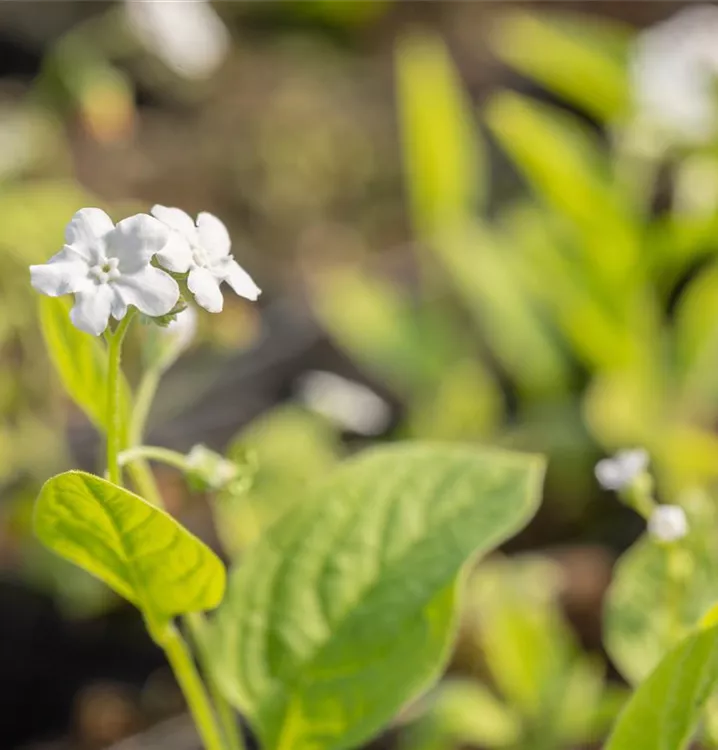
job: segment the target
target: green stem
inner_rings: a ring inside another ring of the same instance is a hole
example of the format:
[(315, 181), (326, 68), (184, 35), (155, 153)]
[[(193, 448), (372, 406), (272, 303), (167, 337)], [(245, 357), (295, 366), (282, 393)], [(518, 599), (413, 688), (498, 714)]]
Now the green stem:
[(123, 340), (134, 314), (134, 308), (130, 308), (114, 332), (105, 333), (108, 344), (107, 405), (107, 433), (106, 440), (107, 462), (107, 471), (109, 480), (116, 484), (121, 484), (121, 473), (118, 459), (121, 445), (121, 418), (119, 402), (120, 398), (121, 352)]
[(161, 644), (185, 697), (196, 727), (204, 746), (205, 750), (226, 750), (221, 734), (216, 723), (211, 704), (190, 652), (181, 636), (175, 627), (170, 625), (163, 635)]
[(150, 367), (143, 375), (136, 393), (129, 432), (129, 445), (133, 447), (141, 445), (152, 403), (156, 394), (162, 374), (157, 368)]
[(157, 461), (174, 467), (182, 471), (187, 471), (187, 460), (185, 455), (173, 450), (157, 446), (150, 446), (138, 445), (122, 452), (119, 457), (120, 465), (133, 464), (143, 459)]
[(224, 698), (211, 671), (211, 661), (207, 649), (207, 637), (206, 633), (207, 621), (203, 613), (188, 613), (183, 620), (189, 631), (191, 639), (199, 658), (206, 684), (217, 714), (227, 745), (228, 750), (246, 750), (235, 713), (230, 705)]

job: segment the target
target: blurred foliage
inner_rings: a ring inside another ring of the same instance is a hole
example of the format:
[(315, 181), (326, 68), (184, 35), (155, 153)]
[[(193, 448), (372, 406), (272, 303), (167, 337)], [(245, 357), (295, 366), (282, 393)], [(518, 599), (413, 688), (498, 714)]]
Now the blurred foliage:
[(479, 647), (482, 668), (473, 680), (468, 676), (448, 678), (427, 698), (425, 714), (407, 729), (404, 746), (413, 750), (438, 750), (466, 745), (490, 748), (559, 748), (596, 741), (605, 735), (624, 701), (623, 691), (605, 682), (605, 666), (597, 655), (588, 655), (583, 652), (561, 611), (560, 600), (562, 572), (559, 566), (548, 558), (534, 555), (509, 559), (497, 559), (486, 562), (472, 575), (466, 600), (468, 637)]
[[(227, 213), (239, 253), (258, 265), (266, 294), (298, 298), (298, 278), (306, 279), (309, 303), (324, 331), (369, 375), (386, 386), (401, 404), (400, 420), (389, 436), (490, 442), (550, 452), (550, 500), (562, 502), (561, 518), (581, 518), (593, 484), (591, 468), (598, 453), (640, 443), (650, 451), (662, 497), (685, 506), (695, 523), (688, 550), (689, 584), (676, 594), (661, 585), (676, 559), (644, 537), (623, 556), (610, 592), (606, 622), (608, 652), (623, 675), (635, 683), (715, 600), (711, 513), (700, 490), (718, 479), (718, 386), (718, 165), (715, 143), (658, 150), (639, 119), (629, 74), (634, 32), (620, 23), (566, 13), (503, 8), (487, 36), (495, 56), (522, 78), (521, 90), (492, 91), (477, 107), (464, 56), (431, 30), (399, 28), (393, 57), (398, 141), (377, 61), (355, 63), (375, 41), (364, 34), (394, 13), (391, 2), (317, 2), (217, 4), (216, 10), (235, 36), (234, 48), (212, 78), (190, 80), (130, 32), (122, 4), (92, 14), (49, 47), (41, 72), (24, 98), (0, 96), (0, 357), (0, 478), (4, 504), (0, 528), (32, 581), (54, 592), (68, 612), (91, 614), (112, 602), (94, 581), (25, 544), (27, 500), (37, 489), (37, 478), (65, 465), (67, 452), (54, 427), (78, 424), (49, 377), (26, 266), (58, 251), (67, 218), (83, 204), (116, 208), (161, 199)], [(436, 691), (405, 740), (410, 745), (557, 748), (599, 740), (620, 702), (599, 659), (584, 654), (560, 610), (555, 567), (545, 559), (498, 561), (477, 571), (469, 600), (484, 666), (479, 678), (451, 678)], [(348, 449), (327, 421), (292, 403), (281, 405), (242, 430), (226, 451), (230, 458), (258, 462), (252, 484), (214, 497), (220, 539), (228, 555), (239, 555)], [(260, 322), (238, 305), (231, 324), (219, 329), (206, 319), (199, 325), (202, 340), (234, 349), (250, 347), (262, 331)], [(400, 151), (412, 243), (408, 243), (396, 200)], [(261, 23), (278, 19), (286, 35), (267, 34)], [(258, 22), (266, 36), (260, 44), (243, 27)], [(674, 594), (680, 601), (680, 622), (670, 614)], [(351, 56), (336, 42), (354, 42)], [(527, 82), (544, 93), (527, 96)]]

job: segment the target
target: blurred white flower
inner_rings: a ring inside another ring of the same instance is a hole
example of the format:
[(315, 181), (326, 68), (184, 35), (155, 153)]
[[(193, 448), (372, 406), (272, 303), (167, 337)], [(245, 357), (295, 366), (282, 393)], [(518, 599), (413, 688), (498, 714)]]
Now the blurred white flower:
[(715, 135), (717, 122), (716, 99), (716, 78), (718, 74), (718, 7), (711, 5), (687, 7), (665, 21), (654, 26), (638, 35), (630, 63), (631, 80), (639, 117), (647, 123), (658, 125), (668, 136), (682, 140), (703, 141)]
[(198, 322), (198, 316), (194, 307), (188, 307), (176, 315), (175, 319), (163, 328), (157, 328), (164, 339), (171, 340), (173, 348), (179, 351), (183, 351), (190, 346), (196, 334)]
[(97, 208), (83, 208), (74, 215), (65, 232), (65, 246), (45, 264), (30, 266), (31, 282), (35, 289), (49, 296), (58, 296), (70, 293), (75, 294), (75, 303), (70, 315), (73, 324), (78, 328), (94, 335), (100, 335), (107, 327), (110, 314), (118, 321), (124, 317), (130, 304), (145, 314), (154, 317), (168, 314), (180, 298), (178, 285), (167, 273), (150, 265), (151, 258), (166, 245), (169, 233), (162, 223), (148, 215), (139, 214), (120, 221), (116, 226), (105, 212)]
[(195, 223), (189, 215), (180, 209), (155, 205), (150, 212), (171, 230), (169, 243), (157, 256), (158, 261), (169, 271), (188, 274), (187, 283), (198, 304), (210, 312), (217, 313), (223, 309), (223, 298), (219, 285), (225, 280), (239, 296), (255, 301), (261, 292), (247, 272), (243, 270), (230, 254), (231, 241), (225, 225), (210, 213), (200, 212)]
[(229, 50), (229, 36), (226, 28), (207, 0), (125, 0), (125, 7), (131, 28), (144, 45), (162, 59), (165, 64), (177, 74), (192, 79), (207, 78), (221, 63)]
[(389, 424), (391, 417), (390, 409), (387, 403), (372, 391), (363, 385), (330, 372), (313, 371), (303, 374), (298, 383), (298, 395), (309, 408), (327, 418), (342, 428), (364, 435), (375, 435), (381, 433)]
[(604, 489), (616, 491), (621, 490), (632, 484), (635, 479), (646, 471), (649, 461), (649, 457), (646, 451), (642, 449), (633, 449), (618, 452), (614, 457), (603, 459), (596, 464), (595, 475), (599, 483)]
[(651, 515), (648, 522), (648, 533), (656, 540), (662, 542), (673, 542), (685, 537), (688, 532), (688, 524), (685, 512), (680, 506), (672, 505), (658, 505)]

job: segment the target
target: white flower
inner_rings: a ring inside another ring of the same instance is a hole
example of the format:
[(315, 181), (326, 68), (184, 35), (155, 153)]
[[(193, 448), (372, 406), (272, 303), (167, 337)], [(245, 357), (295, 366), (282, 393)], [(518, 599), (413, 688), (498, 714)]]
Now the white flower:
[(342, 428), (364, 435), (375, 435), (381, 433), (388, 425), (391, 418), (390, 409), (386, 402), (364, 385), (344, 378), (333, 373), (320, 371), (311, 371), (302, 376), (299, 381), (299, 395), (306, 405), (314, 411), (326, 417)]
[(614, 457), (601, 460), (596, 464), (595, 475), (599, 483), (604, 489), (617, 491), (625, 488), (632, 484), (635, 479), (646, 471), (649, 461), (648, 453), (642, 449), (619, 451)]
[(685, 512), (680, 506), (672, 505), (659, 505), (655, 509), (649, 519), (648, 524), (648, 533), (656, 540), (662, 542), (673, 542), (685, 537), (688, 532), (688, 524)]
[(703, 141), (716, 134), (717, 119), (715, 89), (718, 72), (718, 7), (709, 5), (688, 7), (667, 20), (658, 24), (639, 35), (633, 51), (630, 68), (632, 85), (639, 116), (647, 122), (657, 124), (670, 136), (681, 140)]
[(172, 348), (181, 352), (187, 349), (193, 341), (196, 334), (198, 323), (198, 316), (194, 307), (188, 307), (176, 315), (175, 319), (166, 326), (157, 330), (163, 338), (172, 343)]
[(172, 272), (188, 274), (187, 283), (197, 302), (209, 312), (218, 313), (223, 309), (223, 298), (219, 285), (225, 280), (239, 296), (255, 301), (261, 292), (247, 272), (243, 270), (230, 254), (231, 241), (225, 225), (212, 214), (203, 212), (198, 215), (196, 225), (190, 216), (180, 209), (155, 205), (150, 212), (171, 229), (170, 239), (166, 247), (156, 257), (163, 267)]
[(151, 258), (167, 243), (168, 232), (162, 223), (148, 215), (140, 214), (122, 220), (115, 226), (109, 216), (99, 208), (83, 208), (74, 215), (65, 232), (65, 246), (45, 264), (30, 266), (32, 286), (37, 290), (49, 296), (58, 296), (70, 293), (75, 294), (75, 304), (71, 312), (71, 320), (76, 327), (94, 335), (100, 335), (107, 327), (110, 314), (118, 321), (124, 317), (130, 304), (145, 314), (154, 317), (168, 314), (180, 298), (178, 285), (167, 273), (150, 265)]
[(179, 1), (126, 0), (125, 7), (130, 26), (142, 43), (159, 57), (171, 69), (179, 75), (193, 79), (205, 78), (215, 71), (227, 54), (229, 47), (229, 37), (226, 28), (207, 0)]

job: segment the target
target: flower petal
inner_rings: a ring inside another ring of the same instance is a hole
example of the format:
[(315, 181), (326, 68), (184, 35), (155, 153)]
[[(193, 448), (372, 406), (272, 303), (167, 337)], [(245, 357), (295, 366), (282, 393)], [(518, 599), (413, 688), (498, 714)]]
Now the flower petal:
[(113, 289), (107, 284), (93, 284), (93, 286), (75, 296), (75, 304), (70, 313), (71, 322), (79, 329), (96, 336), (102, 334), (107, 327), (114, 294)]
[(225, 273), (225, 279), (235, 292), (237, 294), (250, 300), (255, 301), (261, 293), (260, 289), (255, 283), (247, 272), (234, 260), (230, 260), (223, 270)]
[(92, 283), (88, 276), (88, 265), (81, 254), (73, 248), (67, 246), (44, 264), (30, 266), (31, 284), (36, 290), (49, 296), (59, 296), (69, 293), (79, 292)]
[(186, 273), (193, 263), (193, 257), (191, 247), (188, 240), (183, 235), (176, 231), (170, 229), (168, 242), (162, 250), (156, 254), (157, 261), (166, 269), (176, 273)]
[(107, 236), (107, 256), (119, 258), (119, 269), (122, 274), (134, 274), (149, 264), (152, 257), (164, 248), (169, 238), (169, 231), (163, 223), (146, 214), (137, 214), (119, 222), (112, 233)]
[(101, 208), (82, 208), (75, 213), (65, 230), (65, 243), (70, 246), (87, 261), (94, 264), (105, 258), (105, 236), (114, 229), (114, 224), (108, 215)]
[(155, 205), (150, 212), (157, 219), (172, 229), (178, 232), (191, 242), (197, 242), (197, 231), (193, 219), (185, 212), (178, 208)]
[(222, 311), (223, 305), (223, 298), (222, 293), (219, 287), (220, 282), (211, 272), (204, 268), (196, 267), (189, 272), (187, 283), (190, 290), (194, 295), (197, 303), (210, 312), (217, 313)]
[(144, 314), (154, 317), (161, 316), (169, 313), (178, 302), (180, 293), (179, 288), (175, 280), (162, 270), (149, 265), (132, 274), (124, 274), (111, 283), (114, 287), (126, 305), (133, 305)]
[(205, 251), (210, 259), (217, 260), (226, 256), (230, 253), (231, 245), (231, 240), (227, 229), (223, 222), (212, 214), (207, 212), (200, 212), (197, 218), (197, 230), (199, 239), (199, 243)]

